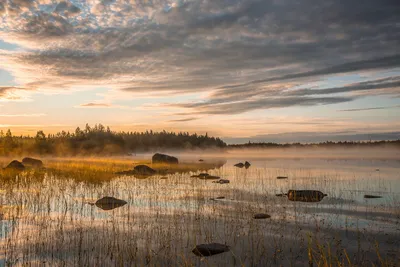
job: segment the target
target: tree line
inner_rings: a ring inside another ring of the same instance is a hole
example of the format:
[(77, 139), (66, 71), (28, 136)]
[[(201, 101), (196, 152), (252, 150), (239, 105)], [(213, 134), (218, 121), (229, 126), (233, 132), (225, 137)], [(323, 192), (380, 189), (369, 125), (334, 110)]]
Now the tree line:
[(230, 148), (302, 148), (323, 147), (327, 148), (334, 147), (375, 147), (387, 145), (394, 145), (400, 147), (400, 140), (384, 140), (380, 141), (339, 141), (337, 142), (329, 141), (317, 143), (288, 143), (282, 144), (271, 142), (250, 142), (243, 144), (234, 144), (227, 146)]
[(87, 123), (84, 129), (78, 127), (74, 132), (62, 131), (55, 134), (46, 134), (41, 130), (37, 132), (36, 136), (14, 136), (10, 130), (4, 132), (0, 130), (0, 156), (21, 155), (50, 155), (65, 156), (88, 155), (117, 155), (140, 152), (148, 152), (157, 150), (178, 149), (193, 149), (222, 148), (227, 147), (226, 143), (219, 138), (211, 137), (207, 134), (203, 135), (193, 134), (186, 132), (179, 132), (179, 133), (163, 131), (159, 132), (148, 131), (144, 132), (119, 132), (113, 131), (108, 127), (98, 124), (92, 127)]

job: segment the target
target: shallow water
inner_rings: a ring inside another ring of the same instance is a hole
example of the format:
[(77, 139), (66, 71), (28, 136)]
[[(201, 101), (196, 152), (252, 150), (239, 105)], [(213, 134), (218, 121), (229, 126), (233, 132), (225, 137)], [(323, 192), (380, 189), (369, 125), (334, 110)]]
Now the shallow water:
[[(379, 257), (395, 265), (400, 259), (400, 162), (396, 159), (322, 159), (308, 158), (284, 159), (258, 158), (250, 160), (252, 165), (249, 169), (232, 167), (236, 163), (245, 159), (229, 158), (224, 166), (207, 172), (230, 180), (230, 184), (218, 184), (190, 177), (198, 172), (170, 174), (166, 180), (156, 176), (145, 179), (137, 179), (131, 176), (121, 176), (109, 181), (98, 183), (89, 183), (74, 179), (45, 174), (39, 179), (30, 179), (22, 173), (14, 182), (4, 182), (0, 191), (1, 214), (0, 229), (1, 248), (0, 253), (1, 263), (11, 265), (110, 266), (180, 266), (184, 265), (207, 266), (259, 266), (290, 265), (301, 266), (309, 264), (308, 250), (312, 248), (315, 264), (327, 255), (334, 266), (337, 262), (352, 263), (361, 266), (381, 263)], [(276, 197), (277, 193), (285, 193), (290, 189), (306, 189), (319, 190), (328, 195), (319, 203), (290, 202), (286, 197)], [(216, 242), (229, 245), (232, 251), (206, 258), (197, 257), (191, 251), (197, 244)], [(104, 211), (90, 204), (105, 196), (111, 196), (128, 201), (127, 205), (110, 211)], [(272, 218), (263, 220), (253, 220), (253, 214), (268, 213)], [(363, 199), (365, 194), (383, 196), (378, 199)], [(210, 200), (223, 195), (226, 199)], [(286, 175), (289, 179), (275, 179)]]

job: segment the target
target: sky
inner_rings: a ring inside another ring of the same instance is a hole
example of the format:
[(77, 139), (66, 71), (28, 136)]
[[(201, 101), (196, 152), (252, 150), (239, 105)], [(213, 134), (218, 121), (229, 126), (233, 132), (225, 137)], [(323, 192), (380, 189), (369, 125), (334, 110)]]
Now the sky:
[(181, 131), (219, 136), (230, 143), (253, 141), (284, 142), (306, 142), (332, 140), (400, 139), (400, 2), (396, 0), (301, 0), (79, 0), (0, 0), (0, 130), (12, 129), (13, 133), (33, 135), (42, 128), (47, 134), (63, 130), (73, 131), (77, 126), (99, 123), (110, 126), (114, 130), (135, 131), (154, 130)]

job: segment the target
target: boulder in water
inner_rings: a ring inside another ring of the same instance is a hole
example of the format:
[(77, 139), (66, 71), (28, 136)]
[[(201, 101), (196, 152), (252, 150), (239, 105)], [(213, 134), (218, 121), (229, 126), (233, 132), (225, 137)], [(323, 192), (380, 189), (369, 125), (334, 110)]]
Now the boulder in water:
[(134, 174), (148, 176), (154, 175), (158, 172), (157, 171), (146, 165), (136, 165), (133, 170)]
[(27, 157), (25, 157), (22, 161), (23, 164), (27, 166), (36, 167), (34, 168), (39, 168), (43, 167), (43, 162), (41, 160), (33, 158)]
[(251, 165), (248, 161), (245, 161), (244, 166), (247, 170)]
[(260, 214), (256, 214), (252, 217), (255, 219), (266, 219), (271, 218), (271, 216), (267, 214), (261, 213)]
[(156, 174), (157, 172), (157, 171), (151, 168), (146, 165), (136, 165), (133, 170), (123, 171), (115, 173), (118, 175), (134, 175), (140, 177), (138, 178), (148, 177)]
[(165, 154), (157, 153), (153, 155), (152, 159), (152, 163), (159, 163), (174, 164), (178, 164), (179, 162), (177, 158), (172, 156), (167, 155)]
[(243, 163), (238, 163), (234, 165), (235, 167), (242, 168), (245, 166)]
[(204, 179), (209, 176), (211, 176), (207, 173), (199, 173), (201, 174), (193, 175), (192, 174), (191, 178), (197, 178)]
[(230, 251), (229, 250), (229, 246), (223, 244), (215, 243), (211, 243), (207, 244), (201, 244), (196, 246), (192, 251), (196, 256), (210, 256), (226, 252)]
[(327, 195), (322, 193), (321, 191), (313, 190), (289, 190), (287, 195), (289, 200), (291, 201), (310, 202), (319, 202)]
[(202, 173), (198, 174), (198, 177), (201, 178), (205, 178), (209, 176), (211, 176), (207, 173)]
[(382, 196), (374, 195), (364, 195), (364, 198), (371, 199), (378, 198), (382, 198)]
[(13, 160), (13, 161), (9, 163), (5, 169), (7, 170), (11, 170), (22, 171), (25, 169), (25, 166), (20, 162), (16, 160)]
[(277, 176), (277, 179), (287, 179), (289, 177), (285, 176)]
[(98, 208), (105, 210), (110, 210), (121, 207), (127, 204), (127, 202), (123, 200), (118, 199), (113, 197), (110, 197), (106, 196), (96, 201), (95, 204)]
[(221, 178), (218, 176), (209, 175), (207, 176), (198, 176), (199, 179), (206, 180), (217, 180)]
[(230, 180), (225, 179), (221, 179), (217, 181), (213, 181), (213, 183), (225, 184), (230, 183)]

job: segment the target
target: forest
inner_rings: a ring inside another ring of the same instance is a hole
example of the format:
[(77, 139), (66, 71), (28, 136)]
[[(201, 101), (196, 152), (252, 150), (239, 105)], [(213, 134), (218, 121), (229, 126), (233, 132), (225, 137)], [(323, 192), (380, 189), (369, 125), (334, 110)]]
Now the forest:
[(78, 128), (73, 132), (62, 131), (55, 134), (46, 134), (41, 130), (37, 132), (36, 136), (16, 136), (12, 134), (11, 130), (4, 132), (0, 131), (0, 156), (23, 155), (45, 155), (66, 156), (89, 155), (122, 155), (132, 153), (149, 152), (157, 150), (170, 150), (218, 148), (222, 148), (226, 147), (226, 143), (219, 138), (209, 137), (208, 134), (203, 135), (191, 134), (184, 132), (177, 133), (164, 131), (160, 132), (147, 131), (145, 132), (116, 132), (101, 124), (97, 124), (93, 127), (87, 124), (84, 129)]

